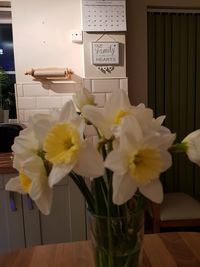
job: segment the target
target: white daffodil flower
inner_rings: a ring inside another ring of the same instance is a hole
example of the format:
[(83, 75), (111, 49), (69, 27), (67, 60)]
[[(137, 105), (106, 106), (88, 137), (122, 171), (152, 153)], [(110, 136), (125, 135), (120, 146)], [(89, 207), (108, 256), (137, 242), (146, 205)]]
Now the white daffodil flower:
[(14, 153), (21, 154), (32, 155), (36, 154), (39, 149), (39, 143), (35, 136), (33, 129), (30, 127), (28, 127), (21, 131), (20, 132), (19, 136), (15, 137), (14, 143), (12, 146), (12, 150)]
[(16, 155), (15, 162), (15, 168), (19, 171), (19, 176), (10, 179), (6, 185), (6, 190), (18, 192), (22, 194), (29, 194), (31, 198), (36, 204), (40, 211), (46, 215), (50, 213), (52, 203), (52, 199), (53, 193), (51, 189), (48, 184), (48, 179), (45, 167), (43, 162), (41, 158), (37, 156), (32, 156), (27, 159), (22, 161), (21, 157)]
[(15, 138), (14, 143), (12, 146), (13, 156), (14, 154), (13, 163), (13, 167), (17, 169), (18, 167), (18, 160), (20, 157), (21, 162), (25, 161), (30, 158), (34, 156), (38, 156), (41, 150), (41, 147), (37, 138), (36, 137), (34, 132), (32, 128), (30, 127), (28, 127), (21, 131), (20, 130), (20, 135)]
[(186, 147), (186, 153), (188, 157), (191, 161), (199, 166), (200, 166), (200, 129), (199, 129), (195, 131), (186, 136), (182, 142)]
[(103, 109), (97, 107), (91, 106), (83, 106), (82, 112), (85, 118), (98, 128), (101, 133), (106, 139), (110, 139), (113, 134), (118, 136), (119, 132), (119, 127), (121, 124), (123, 119), (127, 116), (132, 116), (136, 117), (141, 126), (144, 125), (153, 119), (153, 113), (151, 109), (145, 108), (144, 104), (136, 107), (131, 105), (127, 95), (124, 90), (115, 90), (112, 94), (108, 101), (106, 103)]
[(88, 89), (84, 88), (80, 89), (82, 90), (77, 91), (75, 95), (73, 97), (73, 101), (78, 109), (81, 111), (82, 111), (82, 108), (86, 105), (95, 105), (95, 102), (94, 97)]
[(142, 194), (156, 203), (160, 203), (163, 198), (163, 191), (161, 183), (159, 179), (160, 174), (168, 169), (172, 163), (170, 154), (167, 150), (171, 145), (176, 135), (171, 134), (171, 138), (167, 135), (165, 140), (165, 136), (160, 136), (155, 134), (144, 137), (143, 132), (137, 120), (133, 117), (128, 117), (123, 120), (122, 130), (119, 145), (115, 150), (115, 148), (109, 153), (105, 161), (105, 167), (113, 171), (113, 202), (119, 206), (129, 200), (135, 193), (138, 189)]
[(58, 182), (72, 170), (80, 175), (92, 177), (97, 177), (103, 175), (104, 171), (103, 161), (101, 156), (96, 149), (87, 142), (83, 137), (83, 133), (85, 125), (84, 121), (81, 117), (77, 115), (76, 111), (72, 102), (66, 103), (59, 114), (57, 118), (54, 120), (43, 117), (37, 119), (32, 125), (37, 136), (41, 143), (43, 143), (43, 148), (46, 160), (52, 164), (52, 169), (49, 175), (49, 184), (51, 187)]

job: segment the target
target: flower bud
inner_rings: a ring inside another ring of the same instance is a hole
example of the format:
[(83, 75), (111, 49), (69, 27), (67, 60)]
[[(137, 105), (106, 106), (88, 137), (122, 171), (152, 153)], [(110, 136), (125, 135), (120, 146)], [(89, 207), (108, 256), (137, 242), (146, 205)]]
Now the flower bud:
[(182, 143), (186, 144), (186, 153), (188, 157), (192, 162), (198, 164), (196, 165), (200, 166), (200, 129), (199, 129), (195, 131), (186, 136), (182, 142)]
[(80, 91), (76, 92), (77, 93), (73, 96), (73, 100), (77, 108), (81, 111), (83, 107), (83, 106), (88, 105), (95, 105), (94, 98), (94, 97), (90, 92), (90, 91), (85, 88), (82, 88)]

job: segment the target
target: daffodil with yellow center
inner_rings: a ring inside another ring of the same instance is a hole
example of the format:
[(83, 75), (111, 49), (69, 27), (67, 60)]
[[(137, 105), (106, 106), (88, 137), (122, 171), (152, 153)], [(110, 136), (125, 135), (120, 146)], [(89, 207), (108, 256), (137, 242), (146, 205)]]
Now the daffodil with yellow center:
[(95, 126), (101, 133), (105, 139), (109, 139), (113, 137), (113, 136), (117, 137), (122, 127), (122, 123), (125, 118), (129, 116), (135, 117), (138, 121), (141, 127), (143, 127), (145, 131), (151, 123), (153, 116), (153, 111), (141, 104), (137, 106), (131, 106), (127, 93), (123, 90), (115, 90), (112, 95), (105, 104), (104, 108), (98, 109), (100, 108), (90, 105), (86, 105), (82, 108), (82, 112), (83, 116)]
[(121, 125), (122, 119), (131, 113), (131, 105), (127, 95), (125, 91), (123, 90), (115, 90), (112, 95), (105, 104), (104, 108), (100, 109), (97, 107), (89, 105), (85, 105), (82, 109), (82, 113), (86, 119), (99, 129), (99, 130), (106, 139), (110, 139), (117, 130), (117, 128)]
[(62, 123), (55, 125), (50, 131), (47, 136), (44, 143), (44, 149), (46, 153), (45, 158), (51, 162), (53, 164), (62, 164), (66, 163), (67, 164), (72, 162), (77, 156), (77, 152), (79, 151), (80, 147), (81, 140), (80, 139), (80, 135), (76, 128), (66, 123)]
[(135, 193), (138, 189), (144, 196), (159, 204), (163, 198), (163, 192), (161, 183), (158, 178), (160, 174), (171, 166), (171, 156), (168, 150), (176, 136), (160, 136), (156, 134), (152, 134), (144, 137), (142, 130), (137, 120), (133, 117), (127, 116), (123, 121), (123, 127), (119, 139), (119, 145), (115, 147), (108, 155), (105, 161), (105, 167), (113, 171), (113, 202), (118, 205), (120, 205), (128, 201)]
[(16, 166), (20, 176), (10, 179), (6, 186), (6, 190), (10, 191), (14, 191), (18, 192), (22, 194), (29, 194), (32, 200), (34, 200), (36, 204), (40, 211), (46, 215), (50, 213), (51, 206), (53, 193), (51, 189), (48, 184), (48, 179), (46, 171), (43, 160), (37, 156), (33, 156), (23, 160), (20, 156), (15, 155), (16, 158), (15, 161)]
[(48, 186), (52, 187), (72, 171), (80, 175), (87, 177), (98, 177), (104, 174), (104, 169), (102, 157), (96, 149), (88, 142), (84, 138), (83, 134), (85, 127), (85, 120), (77, 114), (73, 102), (70, 101), (65, 103), (61, 110), (56, 110), (50, 114), (46, 115), (38, 114), (33, 117), (30, 126), (31, 126), (38, 141), (38, 149), (36, 155), (43, 160), (46, 171), (46, 175), (48, 175)]
[(152, 148), (141, 148), (138, 152), (133, 158), (134, 159), (131, 158), (129, 165), (129, 170), (130, 174), (136, 183), (145, 185), (149, 183), (153, 180), (157, 178), (158, 173), (160, 173), (162, 169), (162, 166), (160, 153), (158, 149)]

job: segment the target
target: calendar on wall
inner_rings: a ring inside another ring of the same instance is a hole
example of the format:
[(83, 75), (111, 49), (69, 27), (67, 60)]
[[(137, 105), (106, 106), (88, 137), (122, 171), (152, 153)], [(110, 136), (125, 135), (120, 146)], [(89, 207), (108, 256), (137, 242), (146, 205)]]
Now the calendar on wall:
[(126, 31), (126, 4), (125, 0), (82, 0), (82, 9), (83, 27), (83, 31), (92, 32), (122, 31)]

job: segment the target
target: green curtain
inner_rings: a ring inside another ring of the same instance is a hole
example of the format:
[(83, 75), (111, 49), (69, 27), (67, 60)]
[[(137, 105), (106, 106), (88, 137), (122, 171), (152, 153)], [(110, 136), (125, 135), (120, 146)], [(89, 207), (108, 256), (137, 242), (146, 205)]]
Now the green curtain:
[[(155, 112), (155, 117), (166, 113), (165, 125), (173, 131), (177, 133), (177, 141), (181, 141), (187, 134), (196, 129), (200, 128), (200, 14), (149, 12), (148, 15), (148, 103), (149, 107), (153, 108)], [(175, 155), (173, 158), (174, 165), (162, 177), (165, 190), (169, 192), (176, 191), (186, 192), (200, 199), (200, 169), (188, 161), (185, 155)]]

